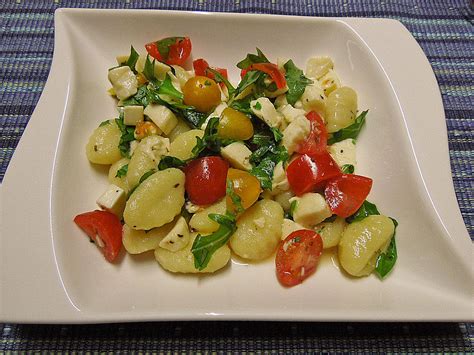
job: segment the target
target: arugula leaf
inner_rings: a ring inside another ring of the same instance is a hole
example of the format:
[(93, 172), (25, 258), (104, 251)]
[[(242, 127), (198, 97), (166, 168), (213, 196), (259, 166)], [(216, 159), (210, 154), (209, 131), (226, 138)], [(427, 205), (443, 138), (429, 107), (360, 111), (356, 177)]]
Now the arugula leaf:
[(229, 103), (229, 107), (230, 107), (245, 114), (249, 115), (253, 114), (252, 111), (250, 107), (250, 103), (253, 99), (253, 95), (251, 95), (239, 100), (233, 100)]
[(206, 150), (216, 153), (220, 153), (220, 148), (231, 141), (221, 139), (217, 134), (217, 127), (219, 123), (219, 117), (212, 117), (207, 124), (204, 134), (202, 138), (196, 136), (197, 142), (192, 150), (193, 158), (197, 157)]
[(171, 156), (163, 156), (160, 161), (158, 165), (158, 169), (161, 171), (170, 168), (178, 168), (182, 167), (186, 165), (186, 161), (184, 161), (178, 158)]
[(283, 136), (282, 132), (277, 128), (276, 127), (272, 127), (270, 128), (274, 136), (274, 138), (275, 142), (279, 143), (282, 140)]
[(380, 214), (375, 204), (370, 203), (369, 201), (365, 200), (362, 205), (357, 211), (357, 212), (345, 220), (349, 223), (360, 221), (367, 217), (371, 215), (378, 215)]
[(390, 272), (393, 268), (396, 262), (398, 257), (395, 236), (398, 223), (396, 220), (392, 218), (393, 223), (394, 221), (395, 228), (394, 233), (391, 239), (389, 246), (386, 251), (386, 252), (379, 255), (376, 261), (376, 266), (375, 271), (378, 276), (382, 279), (386, 277)]
[(154, 61), (150, 61), (150, 57), (151, 56), (147, 55), (143, 72), (144, 76), (151, 82), (156, 80), (155, 74), (154, 71), (155, 63), (155, 59), (152, 60)]
[(229, 81), (229, 80), (224, 77), (221, 73), (209, 67), (206, 70), (214, 74), (215, 78), (215, 81), (218, 83), (224, 83), (224, 84), (227, 88), (230, 97), (231, 96), (234, 94), (234, 93), (236, 89), (233, 86)]
[(130, 54), (128, 59), (125, 63), (126, 66), (129, 66), (132, 71), (136, 72), (135, 65), (136, 67), (136, 63), (139, 57), (139, 55), (136, 51), (132, 45), (131, 47)]
[(277, 163), (269, 157), (262, 159), (258, 165), (253, 167), (250, 172), (253, 175), (260, 181), (262, 188), (270, 190), (272, 189), (272, 183), (273, 171)]
[(187, 122), (191, 124), (194, 128), (196, 128), (200, 129), (200, 128), (205, 121), (206, 119), (206, 114), (197, 111), (192, 109), (186, 109), (182, 111), (182, 115)]
[[(240, 94), (248, 87), (253, 84), (257, 83), (257, 81), (261, 81), (263, 82), (264, 77), (266, 74), (260, 71), (249, 71), (240, 82), (236, 89), (234, 93), (234, 97), (236, 97)], [(263, 91), (264, 87), (262, 87)]]
[(120, 151), (122, 156), (125, 157), (130, 158), (129, 152), (130, 150), (130, 142), (134, 140), (135, 140), (134, 133), (134, 128), (130, 126), (126, 126), (123, 121), (123, 112), (121, 112), (119, 116), (119, 118), (115, 119), (115, 121), (121, 132), (121, 135), (118, 147)]
[(194, 256), (194, 264), (196, 269), (203, 270), (208, 264), (215, 251), (226, 244), (237, 228), (235, 217), (232, 215), (209, 214), (209, 218), (219, 224), (219, 229), (215, 232), (207, 236), (201, 236), (199, 233), (193, 243), (191, 250)]
[(294, 105), (304, 92), (306, 86), (313, 83), (313, 81), (305, 77), (302, 70), (296, 67), (292, 60), (290, 60), (284, 64), (284, 66), (286, 73), (285, 77), (287, 82), (288, 90), (286, 94), (286, 98), (289, 104)]
[(167, 95), (175, 99), (179, 102), (183, 102), (182, 101), (185, 96), (172, 85), (171, 79), (167, 74), (166, 77), (159, 87), (158, 90), (158, 94), (163, 95)]
[(126, 175), (128, 171), (128, 164), (125, 165), (124, 165), (119, 169), (118, 169), (116, 174), (115, 177), (122, 178), (120, 177), (126, 176)]
[(100, 127), (110, 124), (110, 120), (106, 120), (104, 121), (99, 124), (99, 128)]
[(368, 110), (366, 110), (359, 114), (359, 115), (355, 120), (353, 124), (334, 133), (333, 133), (332, 137), (328, 140), (328, 145), (331, 145), (335, 143), (349, 138), (356, 139), (360, 132), (365, 122), (365, 120)]
[(256, 48), (257, 52), (257, 55), (251, 53), (247, 54), (246, 58), (237, 63), (237, 67), (241, 69), (245, 69), (249, 67), (251, 65), (255, 63), (268, 63), (269, 61), (260, 49)]
[(244, 209), (242, 205), (241, 198), (234, 190), (234, 186), (232, 180), (228, 179), (227, 178), (226, 189), (226, 194), (231, 198), (233, 205), (235, 208), (235, 213), (240, 213), (244, 211)]
[(353, 174), (355, 169), (354, 166), (355, 165), (350, 164), (346, 164), (341, 167), (341, 171), (345, 174)]

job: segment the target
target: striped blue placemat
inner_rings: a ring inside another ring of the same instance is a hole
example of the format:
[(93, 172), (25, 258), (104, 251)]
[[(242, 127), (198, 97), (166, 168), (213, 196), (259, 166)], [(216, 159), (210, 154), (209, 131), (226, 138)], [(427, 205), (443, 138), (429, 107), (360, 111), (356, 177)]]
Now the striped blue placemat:
[[(113, 0), (102, 1), (98, 0), (79, 1), (67, 0), (34, 1), (30, 0), (2, 0), (0, 7), (0, 182), (3, 177), (14, 150), (33, 111), (46, 81), (51, 62), (54, 43), (53, 12), (60, 7), (109, 8), (155, 8), (173, 10), (262, 13), (313, 16), (382, 17), (400, 20), (411, 32), (423, 49), (433, 68), (440, 86), (445, 109), (452, 171), (456, 194), (465, 223), (472, 239), (474, 235), (473, 147), (474, 143), (474, 40), (473, 9), (470, 1), (416, 0), (313, 1), (267, 0), (254, 1), (238, 0), (159, 0), (155, 1)], [(0, 325), (0, 350), (75, 351), (119, 351), (136, 350), (246, 352), (259, 349), (266, 352), (315, 351), (340, 352), (354, 351), (363, 352), (377, 351), (400, 352), (466, 352), (472, 350), (474, 330), (471, 324), (382, 324), (246, 323), (229, 322), (219, 323), (192, 323), (174, 322), (163, 323), (102, 326), (38, 326)]]

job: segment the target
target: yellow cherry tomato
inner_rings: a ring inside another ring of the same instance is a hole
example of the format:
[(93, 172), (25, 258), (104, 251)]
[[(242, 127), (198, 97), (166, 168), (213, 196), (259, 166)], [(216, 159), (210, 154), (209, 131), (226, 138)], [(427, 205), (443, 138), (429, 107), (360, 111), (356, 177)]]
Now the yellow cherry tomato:
[(240, 112), (232, 108), (227, 107), (222, 113), (217, 132), (220, 137), (238, 140), (245, 140), (249, 139), (253, 136), (254, 132), (252, 122), (247, 116)]
[(184, 101), (186, 105), (194, 106), (197, 111), (205, 113), (210, 111), (216, 107), (221, 101), (221, 93), (217, 83), (213, 80), (203, 76), (196, 76), (189, 79), (183, 87)]
[[(247, 172), (241, 170), (230, 168), (227, 173), (227, 179), (231, 181), (233, 186), (234, 193), (240, 197), (242, 206), (245, 210), (251, 206), (257, 201), (261, 191), (260, 184), (259, 180), (254, 176)], [(235, 212), (237, 211), (237, 206), (233, 202), (230, 196), (228, 194), (226, 197), (226, 205), (228, 210)]]

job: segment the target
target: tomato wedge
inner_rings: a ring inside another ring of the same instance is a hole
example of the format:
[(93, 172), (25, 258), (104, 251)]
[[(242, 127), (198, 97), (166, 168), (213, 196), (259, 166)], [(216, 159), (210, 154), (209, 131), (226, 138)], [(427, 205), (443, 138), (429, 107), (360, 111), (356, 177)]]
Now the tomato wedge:
[(184, 169), (186, 179), (185, 182), (185, 189), (191, 202), (198, 205), (207, 205), (216, 202), (226, 195), (226, 178), (229, 165), (225, 160), (218, 156), (209, 156), (196, 159), (190, 162)]
[(97, 210), (88, 212), (77, 215), (74, 219), (74, 221), (95, 243), (100, 249), (107, 261), (112, 262), (116, 259), (121, 249), (122, 243), (122, 225), (119, 219), (115, 214), (106, 211)]
[(327, 146), (328, 135), (326, 127), (321, 117), (316, 112), (312, 111), (305, 115), (310, 122), (311, 126), (310, 133), (304, 141), (300, 143), (296, 151), (301, 154), (306, 154), (311, 157), (314, 157), (325, 152), (326, 152)]
[(151, 42), (145, 45), (145, 47), (149, 55), (156, 59), (169, 65), (177, 65), (182, 66), (190, 55), (192, 48), (191, 40), (187, 37), (168, 37), (155, 42)]
[(323, 249), (323, 244), (321, 236), (317, 233), (311, 230), (297, 230), (289, 235), (280, 245), (275, 261), (277, 277), (282, 285), (290, 287), (302, 283), (308, 277), (315, 272), (317, 266)]
[[(215, 67), (210, 67), (207, 61), (201, 58), (200, 59), (194, 60), (193, 63), (193, 68), (196, 76), (204, 76), (211, 79), (215, 80), (215, 74), (211, 72), (208, 70), (209, 68), (214, 70), (218, 72), (226, 79), (228, 79), (228, 74), (227, 69)], [(219, 83), (221, 87), (226, 86), (223, 82)]]
[(286, 171), (289, 184), (292, 191), (298, 196), (299, 196), (305, 193), (324, 188), (325, 184), (328, 180), (341, 175), (342, 173), (336, 162), (335, 162), (327, 151), (314, 157), (311, 157), (305, 154), (298, 157), (290, 163)]
[(361, 206), (371, 190), (373, 180), (367, 177), (351, 174), (345, 174), (334, 179), (330, 180), (327, 184), (324, 192), (326, 200), (332, 212), (340, 217), (347, 218), (356, 212)]
[(270, 77), (275, 83), (278, 89), (285, 88), (286, 84), (286, 80), (284, 74), (279, 70), (278, 66), (272, 63), (254, 63), (247, 68), (241, 71), (241, 77), (244, 72), (244, 76), (249, 71), (253, 70), (257, 70), (265, 73), (269, 75)]

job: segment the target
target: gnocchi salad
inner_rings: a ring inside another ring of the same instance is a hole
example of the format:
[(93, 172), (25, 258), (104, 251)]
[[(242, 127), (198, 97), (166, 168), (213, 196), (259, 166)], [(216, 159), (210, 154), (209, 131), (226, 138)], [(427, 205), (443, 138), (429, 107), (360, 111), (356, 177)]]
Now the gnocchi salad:
[(92, 164), (109, 165), (108, 186), (97, 200), (99, 209), (77, 215), (73, 220), (98, 247), (109, 262), (115, 262), (122, 248), (132, 255), (152, 251), (157, 261), (166, 271), (177, 273), (212, 273), (225, 267), (234, 255), (249, 261), (258, 261), (274, 257), (277, 278), (284, 287), (297, 285), (314, 273), (322, 254), (328, 250), (336, 250), (340, 264), (345, 273), (359, 278), (374, 273), (383, 278), (391, 271), (397, 258), (395, 238), (396, 220), (379, 213), (375, 205), (367, 200), (373, 182), (371, 178), (356, 174), (356, 139), (365, 122), (368, 111), (358, 111), (357, 92), (342, 83), (329, 56), (310, 57), (303, 72), (291, 59), (279, 59), (273, 64), (259, 48), (237, 63), (241, 78), (236, 86), (229, 81), (226, 69), (211, 66), (204, 58), (191, 61), (191, 40), (186, 37), (170, 37), (146, 44), (146, 52), (140, 54), (132, 46), (129, 54), (117, 57), (117, 65), (107, 71), (111, 87), (107, 92), (117, 101), (118, 117), (99, 123), (86, 144), (86, 156)]

